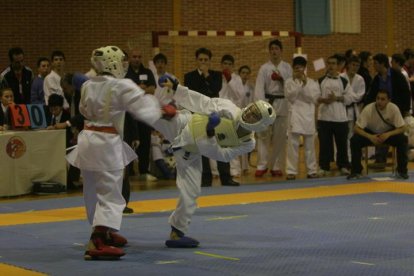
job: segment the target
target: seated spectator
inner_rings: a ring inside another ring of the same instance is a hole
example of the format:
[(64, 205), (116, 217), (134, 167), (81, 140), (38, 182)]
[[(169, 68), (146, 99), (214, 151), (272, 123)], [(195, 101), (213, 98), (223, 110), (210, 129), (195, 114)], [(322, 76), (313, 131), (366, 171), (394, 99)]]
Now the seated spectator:
[(169, 141), (165, 140), (160, 132), (153, 130), (151, 136), (151, 143), (152, 159), (155, 164), (156, 168), (160, 171), (163, 179), (175, 179), (175, 162), (172, 153), (168, 153), (168, 149), (171, 145)]
[[(48, 107), (51, 114), (51, 122), (48, 129), (66, 129), (66, 147), (69, 148), (75, 146), (77, 143), (77, 135), (83, 128), (84, 119), (82, 115), (76, 115), (71, 118), (69, 112), (63, 109), (64, 101), (63, 96), (56, 94), (52, 94), (49, 98), (49, 103)], [(70, 165), (68, 170), (67, 177), (67, 190), (73, 190), (77, 188), (74, 182), (78, 182), (80, 178), (80, 170), (77, 168)]]
[(404, 179), (408, 179), (407, 168), (408, 158), (407, 154), (408, 146), (408, 138), (404, 133), (406, 129), (406, 124), (397, 105), (390, 102), (389, 92), (385, 90), (379, 90), (377, 94), (375, 102), (367, 105), (362, 111), (358, 119), (354, 128), (354, 134), (351, 140), (351, 154), (352, 164), (351, 173), (346, 179), (357, 179), (361, 176), (362, 168), (361, 162), (362, 148), (372, 144), (376, 146), (384, 144), (395, 146), (397, 150), (397, 177)]
[(31, 103), (34, 104), (45, 104), (45, 100), (43, 87), (44, 83), (44, 78), (49, 74), (50, 70), (50, 62), (48, 58), (44, 57), (40, 57), (37, 62), (37, 66), (38, 74), (33, 81), (31, 87)]
[(9, 104), (14, 102), (14, 97), (13, 92), (11, 88), (1, 88), (0, 91), (1, 111), (0, 109), (0, 131), (7, 130), (8, 120), (7, 111), (8, 113), (8, 106)]
[(71, 146), (71, 142), (72, 134), (70, 130), (71, 125), (70, 122), (70, 114), (63, 109), (64, 99), (61, 95), (56, 94), (52, 94), (49, 98), (49, 102), (48, 106), (50, 114), (49, 123), (48, 129), (67, 129), (66, 140), (66, 145), (67, 147)]
[[(407, 81), (401, 71), (390, 68), (389, 60), (387, 55), (383, 53), (378, 53), (373, 57), (374, 63), (374, 67), (377, 73), (372, 82), (370, 90), (365, 99), (365, 104), (375, 102), (377, 92), (383, 89), (387, 90), (390, 96), (390, 101), (398, 106), (403, 117), (410, 115), (411, 99), (410, 90)], [(385, 169), (386, 162), (386, 158), (388, 151), (388, 147), (376, 147), (375, 160), (375, 168), (380, 169)]]

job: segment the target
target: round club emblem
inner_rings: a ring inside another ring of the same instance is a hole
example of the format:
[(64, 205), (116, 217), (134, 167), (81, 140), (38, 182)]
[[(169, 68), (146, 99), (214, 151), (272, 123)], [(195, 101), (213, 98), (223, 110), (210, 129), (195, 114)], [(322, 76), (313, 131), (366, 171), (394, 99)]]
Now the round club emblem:
[(6, 146), (6, 151), (8, 155), (9, 156), (14, 159), (17, 159), (23, 156), (26, 151), (26, 147), (25, 143), (22, 138), (21, 138), (17, 136), (14, 136), (10, 138)]

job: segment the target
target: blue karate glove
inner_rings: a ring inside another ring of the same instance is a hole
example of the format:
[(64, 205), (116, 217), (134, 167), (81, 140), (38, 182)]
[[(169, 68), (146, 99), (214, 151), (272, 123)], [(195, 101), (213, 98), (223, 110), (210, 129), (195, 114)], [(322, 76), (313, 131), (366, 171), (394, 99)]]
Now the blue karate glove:
[(212, 137), (215, 136), (215, 127), (217, 127), (220, 123), (221, 119), (219, 114), (216, 112), (212, 112), (209, 116), (208, 122), (206, 128), (207, 135), (208, 137)]
[[(165, 74), (161, 76), (158, 81), (158, 84), (162, 87), (166, 86), (169, 87), (175, 91), (176, 90), (179, 83), (179, 81), (168, 74)], [(170, 82), (171, 84), (171, 85), (167, 83)]]

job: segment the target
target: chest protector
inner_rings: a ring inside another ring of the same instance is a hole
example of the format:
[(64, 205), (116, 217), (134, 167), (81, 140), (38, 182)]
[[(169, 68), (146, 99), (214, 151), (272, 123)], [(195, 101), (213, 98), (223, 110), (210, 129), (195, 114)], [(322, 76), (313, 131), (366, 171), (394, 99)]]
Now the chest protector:
[[(220, 124), (215, 128), (215, 136), (218, 142), (221, 147), (235, 147), (241, 145), (242, 142), (247, 141), (251, 138), (251, 133), (246, 134), (239, 138), (236, 128), (237, 126), (235, 121), (225, 118), (221, 118)], [(208, 121), (208, 115), (193, 114), (190, 122), (189, 123), (189, 128), (193, 138), (195, 142), (198, 138), (207, 136), (206, 132), (206, 128)], [(195, 144), (191, 144), (184, 147), (187, 151), (192, 152), (198, 152), (197, 148)]]

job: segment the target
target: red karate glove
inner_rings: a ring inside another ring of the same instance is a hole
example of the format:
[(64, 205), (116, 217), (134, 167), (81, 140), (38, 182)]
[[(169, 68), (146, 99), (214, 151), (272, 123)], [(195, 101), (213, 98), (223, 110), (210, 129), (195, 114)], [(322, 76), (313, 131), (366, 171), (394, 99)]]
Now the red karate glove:
[(162, 113), (163, 113), (162, 117), (167, 120), (169, 120), (173, 118), (176, 114), (176, 109), (173, 105), (167, 104), (162, 107)]
[(271, 76), (271, 79), (274, 81), (281, 81), (281, 82), (283, 81), (283, 77), (278, 73), (280, 72), (274, 71), (273, 72)]

